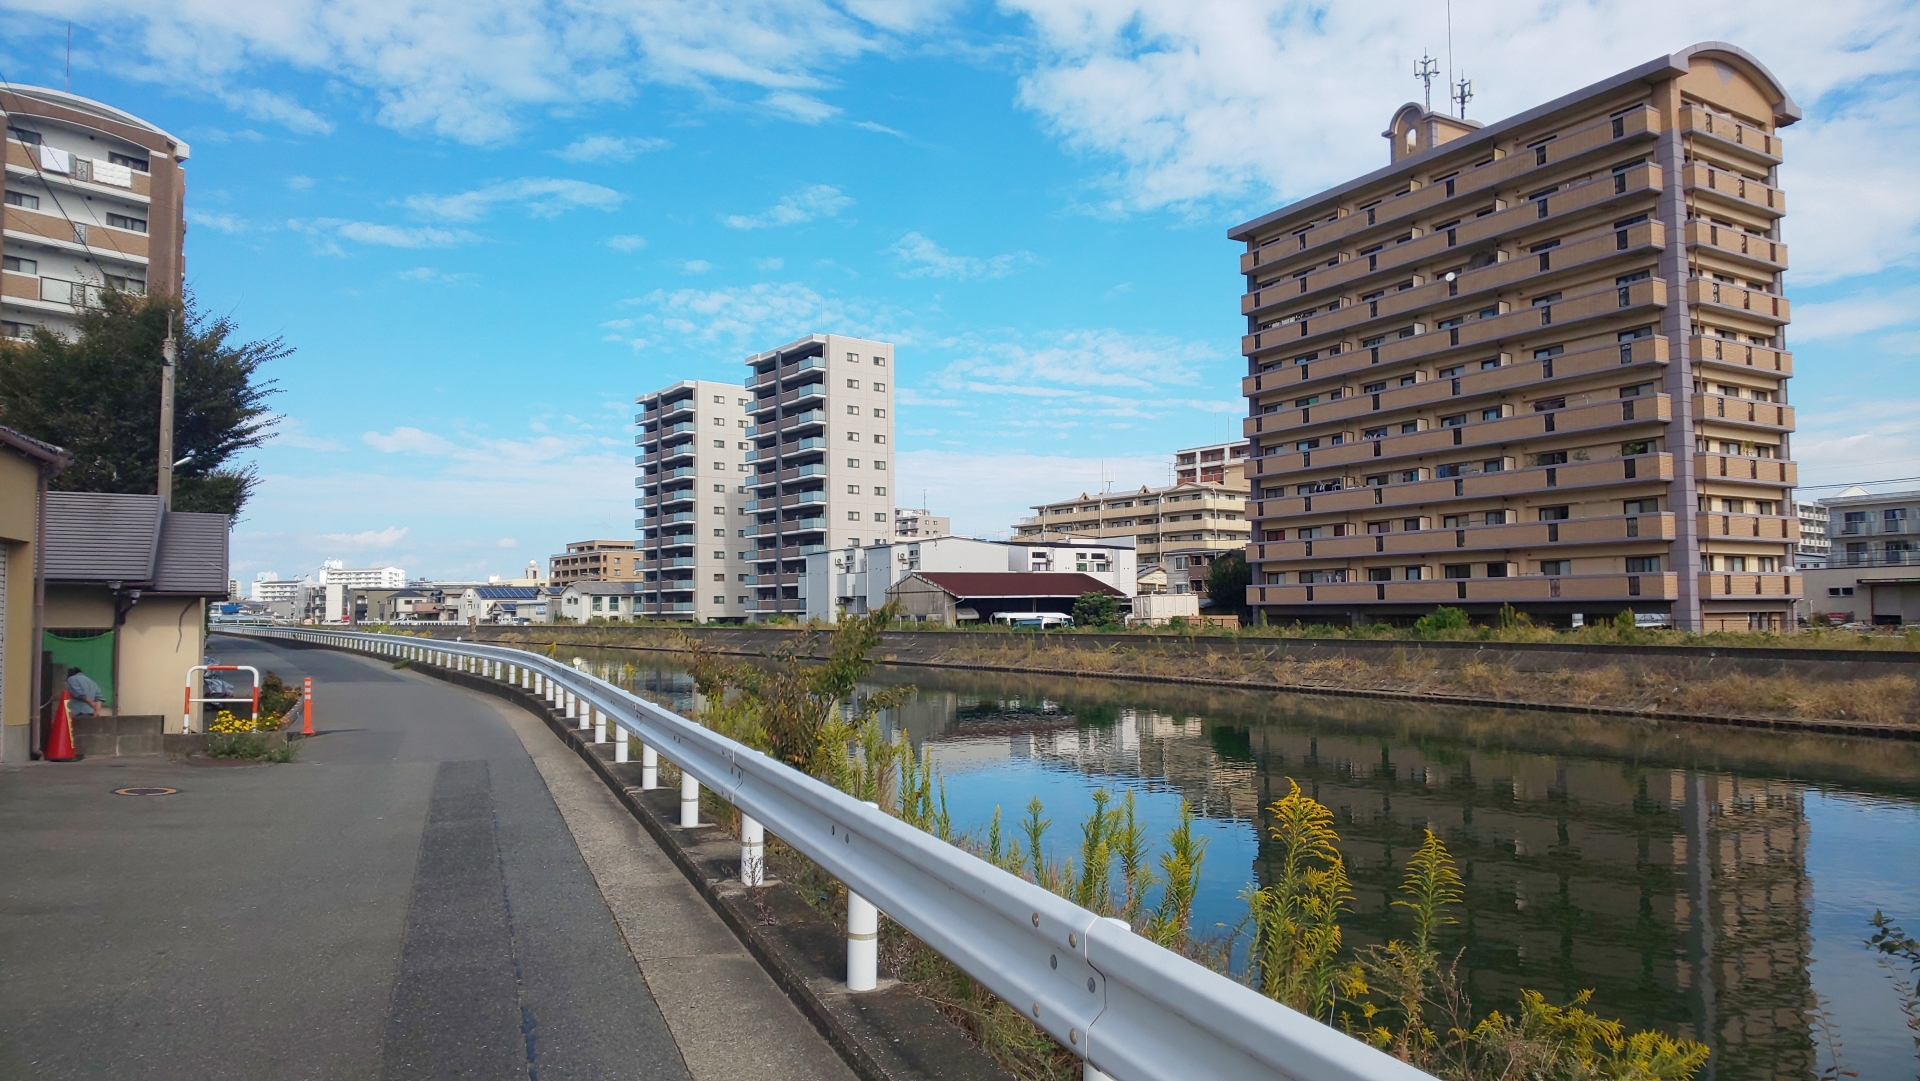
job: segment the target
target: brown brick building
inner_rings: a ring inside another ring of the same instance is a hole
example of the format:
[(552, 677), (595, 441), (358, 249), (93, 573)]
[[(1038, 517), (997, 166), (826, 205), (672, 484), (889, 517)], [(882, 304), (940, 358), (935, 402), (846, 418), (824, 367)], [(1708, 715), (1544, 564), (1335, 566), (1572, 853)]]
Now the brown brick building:
[(1267, 619), (1408, 618), (1447, 603), (1486, 616), (1505, 603), (1552, 622), (1609, 617), (1621, 610), (1665, 615), (1682, 628), (1782, 627), (1802, 589), (1793, 567), (1791, 356), (1785, 350), (1783, 195), (1776, 186), (1783, 128), (1801, 114), (1767, 69), (1741, 49), (1708, 42), (1653, 61), (1488, 127), (1407, 104), (1391, 118), (1389, 166), (1230, 230), (1244, 251), (1249, 460), (1253, 607)]
[(588, 540), (568, 543), (564, 554), (549, 557), (549, 585), (561, 589), (572, 583), (584, 581), (627, 581), (639, 578), (640, 558), (633, 540)]

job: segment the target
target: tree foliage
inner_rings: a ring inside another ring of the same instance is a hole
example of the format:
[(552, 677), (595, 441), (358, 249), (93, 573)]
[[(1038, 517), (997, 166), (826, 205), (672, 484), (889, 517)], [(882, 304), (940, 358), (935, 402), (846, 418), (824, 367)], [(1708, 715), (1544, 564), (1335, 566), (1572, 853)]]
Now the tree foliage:
[(1119, 620), (1117, 600), (1112, 594), (1100, 591), (1090, 591), (1079, 596), (1074, 602), (1071, 614), (1076, 627), (1102, 627), (1116, 624)]
[(1217, 557), (1210, 567), (1206, 580), (1206, 590), (1215, 614), (1235, 613), (1245, 619), (1248, 613), (1247, 590), (1252, 581), (1252, 573), (1243, 551), (1234, 550)]
[(275, 391), (273, 381), (260, 378), (262, 367), (294, 352), (282, 339), (238, 343), (236, 323), (228, 316), (209, 317), (197, 309), (192, 298), (132, 295), (108, 290), (99, 307), (82, 310), (75, 341), (39, 329), (29, 341), (0, 344), (0, 423), (67, 449), (74, 462), (52, 481), (55, 490), (147, 494), (157, 492), (162, 345), (172, 315), (177, 343), (174, 458), (192, 457), (174, 474), (174, 508), (237, 515), (257, 483), (253, 467), (232, 465), (235, 456), (267, 441), (274, 422), (266, 402)]

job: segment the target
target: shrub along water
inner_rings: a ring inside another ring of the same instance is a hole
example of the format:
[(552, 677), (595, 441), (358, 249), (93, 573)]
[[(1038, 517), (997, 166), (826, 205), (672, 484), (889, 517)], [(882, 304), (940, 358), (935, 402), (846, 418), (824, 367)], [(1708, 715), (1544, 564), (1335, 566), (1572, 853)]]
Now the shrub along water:
[[(887, 735), (880, 712), (911, 697), (910, 686), (859, 697), (854, 691), (893, 612), (887, 609), (845, 621), (834, 632), (825, 664), (800, 660), (803, 643), (783, 650), (767, 666), (723, 661), (690, 636), (682, 639), (702, 702), (701, 722), (761, 750), (1092, 911), (1126, 921), (1136, 932), (1443, 1078), (1465, 1081), (1513, 1077), (1544, 1081), (1688, 1081), (1708, 1059), (1707, 1047), (1652, 1031), (1633, 1032), (1588, 1010), (1589, 991), (1560, 1006), (1524, 990), (1514, 1013), (1478, 1012), (1459, 972), (1460, 953), (1444, 958), (1437, 940), (1462, 898), (1460, 876), (1443, 842), (1430, 831), (1409, 862), (1394, 909), (1407, 917), (1407, 936), (1355, 951), (1346, 949), (1341, 924), (1353, 901), (1332, 813), (1289, 780), (1289, 793), (1265, 809), (1279, 857), (1274, 881), (1243, 891), (1248, 914), (1229, 935), (1210, 940), (1195, 937), (1190, 918), (1206, 844), (1194, 836), (1192, 810), (1183, 802), (1155, 873), (1133, 793), (1096, 790), (1074, 856), (1050, 859), (1044, 804), (1034, 797), (1011, 832), (997, 809), (983, 834), (954, 834), (942, 784), (927, 757), (913, 754), (903, 734)], [(1078, 1058), (964, 973), (891, 924), (883, 935), (882, 956), (896, 974), (972, 1034), (995, 1059), (1022, 1079), (1062, 1081), (1078, 1075)], [(839, 919), (845, 889), (790, 851), (797, 888), (824, 915)], [(1245, 935), (1245, 961), (1236, 966), (1237, 946)]]

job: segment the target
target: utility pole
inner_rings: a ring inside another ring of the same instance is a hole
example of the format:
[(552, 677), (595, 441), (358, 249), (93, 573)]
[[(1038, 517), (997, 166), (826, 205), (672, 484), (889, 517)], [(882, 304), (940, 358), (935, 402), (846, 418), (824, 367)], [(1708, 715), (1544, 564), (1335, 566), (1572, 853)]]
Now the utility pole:
[(169, 313), (167, 336), (162, 345), (161, 402), (159, 427), (158, 492), (164, 509), (172, 510), (172, 484), (175, 400), (175, 364), (177, 357), (177, 347), (173, 331), (172, 313)]

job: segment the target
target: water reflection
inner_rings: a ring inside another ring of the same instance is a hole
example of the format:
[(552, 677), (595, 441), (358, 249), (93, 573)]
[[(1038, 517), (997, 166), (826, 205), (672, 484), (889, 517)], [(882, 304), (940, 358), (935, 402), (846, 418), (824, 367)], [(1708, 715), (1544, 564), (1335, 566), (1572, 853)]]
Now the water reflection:
[[(1703, 1041), (1715, 1050), (1708, 1076), (1724, 1079), (1813, 1077), (1824, 1064), (1807, 1013), (1820, 995), (1836, 1019), (1859, 1077), (1901, 1076), (1913, 1072), (1899, 1033), (1878, 1031), (1890, 1014), (1885, 984), (1859, 977), (1854, 909), (1884, 907), (1914, 926), (1915, 855), (1920, 853), (1920, 747), (1560, 715), (979, 673), (900, 669), (876, 672), (875, 684), (914, 683), (921, 693), (888, 720), (941, 765), (956, 826), (981, 829), (998, 806), (1012, 819), (1035, 794), (1045, 801), (1057, 859), (1071, 854), (1094, 787), (1134, 790), (1156, 837), (1170, 827), (1181, 798), (1193, 805), (1210, 846), (1194, 917), (1199, 929), (1234, 925), (1245, 911), (1237, 893), (1271, 869), (1261, 809), (1286, 793), (1289, 778), (1335, 812), (1357, 899), (1347, 938), (1355, 945), (1406, 932), (1389, 906), (1406, 860), (1428, 828), (1447, 840), (1467, 885), (1458, 925), (1448, 930), (1481, 1008), (1508, 1008), (1523, 986), (1562, 1001), (1589, 987), (1601, 1012)], [(1808, 799), (1826, 806), (1871, 802), (1885, 865), (1810, 875), (1810, 853), (1823, 839), (1808, 823)], [(639, 671), (636, 688), (680, 710), (691, 706), (691, 684), (667, 667)], [(1850, 913), (1816, 933), (1816, 893)], [(1832, 972), (1852, 976), (1815, 982), (1816, 952)]]

